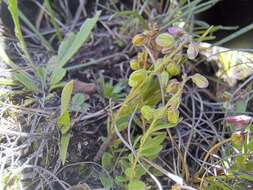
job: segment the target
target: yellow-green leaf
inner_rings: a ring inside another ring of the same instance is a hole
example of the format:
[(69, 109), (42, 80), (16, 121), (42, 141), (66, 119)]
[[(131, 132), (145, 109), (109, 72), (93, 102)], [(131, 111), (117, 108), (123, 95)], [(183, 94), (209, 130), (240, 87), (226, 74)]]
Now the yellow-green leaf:
[(209, 84), (208, 80), (202, 75), (197, 73), (191, 77), (193, 82), (200, 88), (207, 88)]
[(167, 33), (163, 33), (159, 35), (158, 35), (156, 39), (155, 40), (158, 45), (164, 48), (170, 48), (174, 45), (175, 41), (174, 37), (171, 35)]
[(128, 82), (129, 86), (134, 87), (138, 86), (139, 84), (145, 80), (146, 76), (146, 70), (142, 69), (140, 69), (135, 71), (130, 75), (129, 80)]
[(153, 116), (153, 109), (149, 106), (143, 106), (141, 109), (141, 113), (144, 118), (149, 121), (152, 120)]
[(61, 81), (66, 74), (66, 69), (65, 69), (61, 67), (58, 67), (54, 69), (51, 76), (51, 86), (54, 85), (55, 85)]
[(166, 68), (166, 69), (168, 72), (170, 76), (176, 76), (180, 74), (181, 72), (181, 68), (179, 64), (175, 63), (170, 63)]
[(176, 124), (168, 123), (166, 124), (160, 124), (156, 126), (152, 129), (152, 132), (154, 132), (165, 129), (168, 129), (176, 126)]
[(106, 152), (105, 152), (102, 157), (102, 166), (106, 169), (110, 169), (113, 165), (113, 157), (110, 153)]
[(66, 134), (61, 136), (60, 145), (60, 158), (62, 162), (63, 166), (66, 160), (67, 155), (67, 151), (70, 139), (70, 134)]
[(179, 118), (179, 111), (177, 110), (168, 110), (168, 114), (167, 112), (168, 116), (167, 119), (168, 117), (168, 122), (174, 124), (176, 124), (178, 122)]
[(140, 69), (140, 64), (137, 59), (134, 59), (130, 61), (130, 67), (132, 70), (136, 70)]
[(61, 112), (62, 114), (66, 112), (67, 111), (68, 111), (70, 103), (71, 97), (72, 94), (74, 81), (72, 80), (68, 82), (63, 89), (61, 95)]
[(145, 149), (146, 150), (141, 150), (141, 153), (139, 153), (143, 156), (149, 157), (153, 157), (159, 154), (162, 149), (162, 146), (160, 145), (156, 146), (155, 146)]
[(133, 180), (135, 181), (130, 181), (130, 183), (128, 185), (128, 190), (145, 190), (146, 189), (145, 185), (142, 181), (138, 180)]
[(168, 83), (169, 79), (169, 75), (168, 72), (164, 71), (160, 74), (160, 78), (162, 86), (162, 87), (166, 87)]
[(91, 33), (92, 30), (95, 26), (98, 20), (101, 13), (99, 10), (95, 16), (95, 17), (87, 19), (86, 20), (81, 27), (79, 32), (74, 36), (75, 35), (71, 34), (71, 37), (67, 37), (61, 46), (58, 53), (59, 60), (59, 64), (62, 66), (64, 66), (77, 52), (88, 38)]
[(22, 51), (24, 52), (25, 58), (27, 58), (29, 64), (33, 67), (32, 60), (30, 55), (28, 51), (22, 34), (21, 29), (19, 18), (19, 12), (17, 0), (8, 0), (8, 8), (11, 14), (13, 22), (14, 22), (15, 30), (15, 34), (19, 42), (18, 44)]
[(65, 134), (68, 133), (69, 129), (70, 131), (70, 124), (71, 126), (70, 120), (70, 116), (68, 111), (65, 111), (65, 112), (61, 114), (61, 115), (58, 119), (57, 123), (57, 127), (60, 129), (61, 133), (61, 134)]
[(20, 73), (16, 73), (15, 76), (15, 80), (16, 80), (22, 84), (27, 88), (27, 90), (35, 91), (37, 90), (37, 86), (36, 86), (34, 81), (25, 74), (23, 73), (18, 72)]

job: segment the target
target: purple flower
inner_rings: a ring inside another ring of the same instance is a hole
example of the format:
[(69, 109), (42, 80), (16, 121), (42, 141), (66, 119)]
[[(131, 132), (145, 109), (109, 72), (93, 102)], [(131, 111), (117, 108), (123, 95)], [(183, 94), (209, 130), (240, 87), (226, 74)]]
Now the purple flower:
[(174, 36), (179, 36), (183, 34), (184, 34), (184, 33), (183, 29), (175, 26), (171, 27), (170, 27), (167, 29), (168, 33), (169, 33)]

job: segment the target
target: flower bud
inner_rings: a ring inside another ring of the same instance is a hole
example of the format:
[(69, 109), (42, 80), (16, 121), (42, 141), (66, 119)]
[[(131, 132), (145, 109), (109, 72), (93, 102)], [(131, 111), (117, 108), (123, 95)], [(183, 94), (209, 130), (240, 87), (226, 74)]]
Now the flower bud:
[(138, 60), (134, 59), (130, 61), (130, 67), (132, 70), (136, 70), (140, 69), (140, 62), (139, 64)]
[(168, 122), (174, 124), (176, 124), (178, 122), (179, 118), (179, 111), (177, 110), (168, 110), (167, 115), (168, 113), (167, 117), (168, 115), (167, 119), (168, 117)]
[(176, 94), (180, 86), (180, 82), (177, 81), (177, 79), (171, 79), (168, 83), (167, 87), (166, 88), (166, 92), (172, 94)]
[(181, 69), (179, 64), (174, 63), (170, 63), (166, 68), (166, 69), (170, 76), (176, 76), (180, 74), (181, 73)]
[(144, 45), (145, 41), (145, 36), (142, 34), (138, 34), (134, 36), (132, 40), (132, 44), (135, 46), (140, 46)]
[(158, 35), (156, 39), (155, 40), (156, 44), (162, 47), (163, 48), (170, 48), (174, 45), (175, 41), (174, 37), (171, 35), (167, 33), (163, 33), (159, 35)]
[(172, 35), (175, 36), (180, 36), (184, 34), (184, 33), (183, 29), (179, 27), (173, 26), (174, 27), (169, 27), (167, 31)]

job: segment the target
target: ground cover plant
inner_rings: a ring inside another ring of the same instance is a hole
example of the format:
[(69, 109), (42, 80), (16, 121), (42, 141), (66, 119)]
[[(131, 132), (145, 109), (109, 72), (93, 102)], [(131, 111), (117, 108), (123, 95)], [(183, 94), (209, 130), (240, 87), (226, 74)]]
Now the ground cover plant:
[(52, 1), (46, 0), (36, 1), (0, 0), (0, 62), (1, 66), (0, 83), (0, 111), (1, 115), (0, 136), (0, 189), (124, 189), (132, 190), (161, 189), (211, 189), (227, 190), (232, 189), (252, 189), (252, 153), (253, 149), (252, 130), (252, 65), (253, 55), (250, 49), (222, 48), (223, 44), (253, 29), (252, 24), (238, 30), (232, 34), (219, 40), (215, 36), (217, 32), (234, 30), (238, 27), (212, 26), (201, 19), (201, 14), (217, 4), (220, 0), (184, 0), (152, 1), (130, 0), (88, 1), (76, 0)]

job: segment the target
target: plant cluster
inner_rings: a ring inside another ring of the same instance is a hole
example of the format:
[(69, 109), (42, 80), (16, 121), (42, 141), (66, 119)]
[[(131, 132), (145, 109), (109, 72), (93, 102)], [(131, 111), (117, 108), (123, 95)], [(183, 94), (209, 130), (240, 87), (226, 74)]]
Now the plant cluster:
[[(114, 154), (122, 149), (121, 142), (128, 148), (120, 158), (119, 165), (122, 171), (122, 175), (116, 177), (116, 181), (121, 185), (126, 187), (130, 190), (142, 190), (146, 189), (145, 183), (141, 180), (144, 175), (148, 173), (152, 166), (163, 173), (161, 168), (151, 162), (152, 160), (156, 159), (163, 148), (163, 142), (166, 140), (169, 129), (176, 126), (181, 121), (179, 109), (186, 82), (191, 81), (200, 88), (205, 88), (209, 85), (206, 78), (198, 73), (188, 76), (184, 71), (185, 63), (190, 59), (196, 58), (197, 54), (190, 36), (180, 28), (174, 27), (169, 28), (168, 32), (160, 33), (157, 24), (151, 24), (149, 30), (135, 36), (132, 40), (133, 45), (141, 49), (136, 58), (130, 61), (130, 66), (133, 71), (129, 78), (128, 83), (131, 89), (118, 112), (111, 115), (111, 126), (108, 132), (108, 138), (112, 138), (119, 137), (114, 142), (112, 149)], [(177, 183), (183, 185), (183, 181), (178, 177), (171, 174), (173, 180)], [(187, 50), (187, 54), (184, 54), (185, 50)]]

